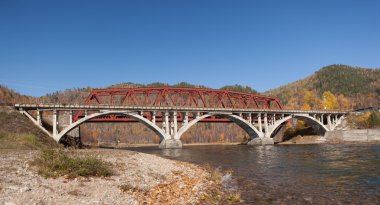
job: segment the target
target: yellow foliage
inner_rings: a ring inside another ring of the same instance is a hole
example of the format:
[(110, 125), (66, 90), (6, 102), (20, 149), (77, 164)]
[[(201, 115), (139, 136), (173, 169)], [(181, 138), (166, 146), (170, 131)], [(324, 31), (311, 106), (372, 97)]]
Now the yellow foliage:
[(305, 110), (311, 110), (311, 108), (309, 104), (303, 104), (302, 108), (300, 109)]
[(286, 106), (286, 108), (291, 110), (298, 109), (298, 105), (297, 100), (295, 97), (291, 97), (287, 103)]
[(314, 93), (316, 92), (310, 91), (305, 91), (304, 95), (303, 96), (303, 108), (301, 109), (304, 109), (304, 107), (308, 109), (308, 110), (313, 109), (315, 109), (319, 103), (319, 100), (316, 94)]
[(338, 105), (337, 99), (333, 93), (329, 91), (325, 91), (323, 94), (322, 105), (323, 109), (329, 110), (338, 109), (339, 106)]
[(348, 118), (348, 123), (349, 123), (351, 127), (362, 129), (366, 129), (371, 128), (380, 127), (380, 112), (365, 112), (367, 113), (363, 113), (355, 115), (350, 115)]

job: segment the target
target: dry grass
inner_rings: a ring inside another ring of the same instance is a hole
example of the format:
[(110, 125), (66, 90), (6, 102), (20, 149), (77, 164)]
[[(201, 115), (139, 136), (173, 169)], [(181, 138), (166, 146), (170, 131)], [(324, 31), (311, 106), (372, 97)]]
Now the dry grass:
[(37, 149), (53, 147), (58, 147), (58, 144), (51, 138), (34, 125), (29, 119), (16, 111), (10, 108), (0, 106), (0, 149)]
[(226, 174), (231, 174), (232, 171), (230, 170), (223, 172), (218, 169), (216, 169), (211, 166), (207, 164), (203, 167), (210, 173), (208, 180), (213, 184), (209, 188), (207, 192), (202, 197), (204, 204), (234, 204), (239, 203), (241, 202), (240, 193), (236, 191), (232, 192), (227, 190), (223, 187), (223, 182), (222, 177)]
[(13, 133), (0, 132), (0, 149), (40, 149), (48, 147), (35, 137), (33, 134), (22, 133), (20, 134)]
[(131, 192), (142, 191), (138, 189), (137, 188), (132, 186), (133, 185), (127, 184), (122, 184), (124, 185), (120, 185), (119, 188), (124, 192)]

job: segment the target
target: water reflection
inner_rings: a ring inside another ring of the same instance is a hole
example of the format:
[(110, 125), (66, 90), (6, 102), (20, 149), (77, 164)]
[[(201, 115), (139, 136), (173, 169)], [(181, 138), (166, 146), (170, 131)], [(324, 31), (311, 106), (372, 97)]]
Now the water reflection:
[(161, 151), (161, 155), (167, 157), (177, 158), (180, 157), (182, 152), (181, 153), (181, 149), (164, 149)]
[(380, 204), (380, 145), (294, 145), (258, 146), (254, 147), (246, 146), (219, 146), (211, 146), (186, 146), (182, 149), (169, 149), (161, 150), (154, 148), (135, 148), (135, 150), (163, 156), (179, 160), (202, 164), (207, 163), (215, 167), (223, 169), (233, 170), (233, 177), (242, 193), (245, 203), (268, 204), (371, 204)]

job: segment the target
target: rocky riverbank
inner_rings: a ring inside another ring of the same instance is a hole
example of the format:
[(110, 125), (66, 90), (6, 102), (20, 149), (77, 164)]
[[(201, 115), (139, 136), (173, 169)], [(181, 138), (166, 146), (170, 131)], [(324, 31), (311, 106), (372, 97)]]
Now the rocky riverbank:
[(0, 151), (0, 204), (109, 204), (202, 204), (213, 197), (209, 190), (215, 190), (217, 183), (206, 169), (192, 164), (170, 160), (147, 154), (124, 150), (101, 150), (97, 149), (83, 150), (74, 150), (74, 154), (81, 155), (90, 155), (95, 156), (111, 164), (113, 168), (114, 173), (111, 177), (95, 178), (97, 177), (68, 179), (67, 177), (51, 178), (46, 179), (39, 175), (36, 169), (31, 163), (38, 154), (38, 151), (18, 150), (8, 150), (4, 149)]

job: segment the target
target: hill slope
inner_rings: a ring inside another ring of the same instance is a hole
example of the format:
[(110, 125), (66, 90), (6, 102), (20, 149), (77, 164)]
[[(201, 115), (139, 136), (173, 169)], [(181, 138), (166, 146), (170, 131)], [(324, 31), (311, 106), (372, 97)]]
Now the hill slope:
[(15, 103), (24, 103), (31, 102), (35, 99), (33, 97), (27, 96), (20, 94), (5, 86), (1, 85), (0, 86), (0, 105), (12, 105)]
[[(279, 97), (284, 104), (291, 108), (301, 108), (311, 95), (315, 98), (321, 101), (325, 92), (330, 91), (337, 99), (343, 101), (347, 104), (345, 108), (356, 108), (372, 106), (376, 107), (379, 106), (380, 98), (380, 69), (370, 69), (340, 65), (331, 65), (323, 68), (306, 78), (280, 87), (266, 92), (263, 94)], [(314, 109), (323, 107), (315, 105)], [(304, 95), (310, 95), (306, 97), (306, 99)], [(341, 104), (338, 108), (342, 108)]]
[(9, 107), (3, 106), (0, 109), (0, 149), (31, 149), (48, 148), (57, 147), (58, 145), (55, 141), (43, 132), (37, 127), (27, 118), (18, 112)]

